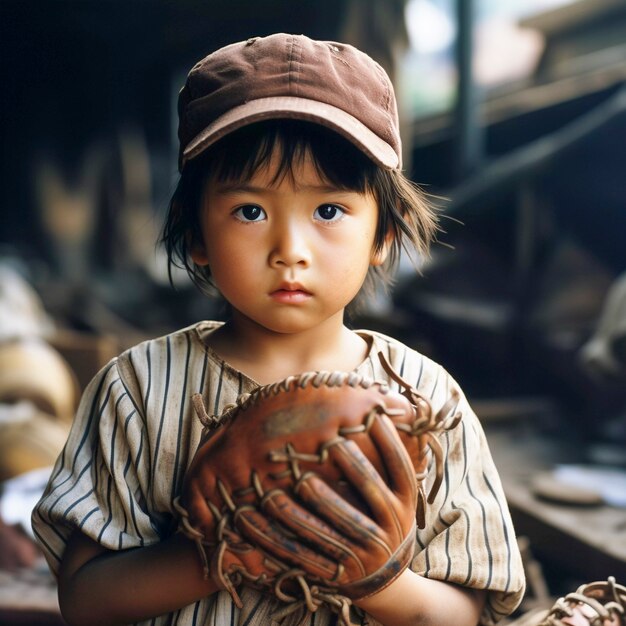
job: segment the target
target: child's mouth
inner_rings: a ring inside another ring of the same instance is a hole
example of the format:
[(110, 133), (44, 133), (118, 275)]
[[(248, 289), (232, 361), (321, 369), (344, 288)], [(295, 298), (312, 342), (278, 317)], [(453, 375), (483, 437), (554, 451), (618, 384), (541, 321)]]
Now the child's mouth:
[(294, 304), (303, 302), (309, 299), (312, 295), (311, 293), (302, 288), (298, 287), (299, 288), (280, 288), (270, 293), (270, 297), (277, 302)]

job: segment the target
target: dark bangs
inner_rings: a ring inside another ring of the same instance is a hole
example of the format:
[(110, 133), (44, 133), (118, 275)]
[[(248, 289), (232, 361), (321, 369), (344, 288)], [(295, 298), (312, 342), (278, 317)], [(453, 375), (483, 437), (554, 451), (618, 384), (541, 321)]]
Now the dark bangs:
[(320, 179), (338, 188), (364, 193), (367, 190), (377, 168), (363, 153), (337, 133), (319, 125), (299, 120), (280, 119), (261, 122), (240, 129), (224, 138), (207, 150), (207, 154), (200, 158), (198, 165), (210, 178), (221, 182), (249, 180), (260, 169), (268, 166), (272, 155), (276, 152), (279, 156), (272, 182), (278, 185), (285, 177), (294, 181), (294, 173), (309, 154)]
[(317, 124), (296, 120), (279, 119), (255, 123), (231, 133), (186, 164), (170, 202), (161, 240), (167, 252), (170, 278), (173, 266), (185, 269), (195, 284), (204, 292), (215, 293), (208, 266), (195, 266), (190, 254), (195, 245), (203, 245), (201, 238), (200, 216), (206, 186), (212, 181), (249, 181), (259, 169), (268, 166), (273, 156), (278, 154), (278, 161), (271, 164), (274, 169), (272, 184), (278, 185), (285, 177), (295, 181), (298, 167), (309, 156), (320, 179), (337, 188), (362, 193), (371, 193), (378, 203), (378, 222), (373, 247), (378, 253), (386, 242), (390, 243), (389, 255), (385, 265), (370, 268), (364, 287), (366, 293), (372, 293), (377, 283), (389, 284), (402, 247), (411, 248), (421, 256), (426, 256), (437, 229), (437, 220), (434, 209), (417, 186), (405, 178), (399, 170), (387, 170), (379, 167), (352, 144), (337, 133)]

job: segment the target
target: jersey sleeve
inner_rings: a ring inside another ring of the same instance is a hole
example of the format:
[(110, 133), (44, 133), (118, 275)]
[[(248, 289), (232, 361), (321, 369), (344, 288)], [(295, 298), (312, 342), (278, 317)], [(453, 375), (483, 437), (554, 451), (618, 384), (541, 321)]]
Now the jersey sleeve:
[(84, 392), (66, 444), (53, 469), (47, 486), (32, 515), (33, 530), (53, 573), (57, 574), (67, 541), (72, 531), (76, 528), (108, 549), (117, 550), (148, 545), (157, 541), (168, 529), (172, 518), (164, 511), (157, 511), (151, 503), (149, 479), (151, 462), (146, 423), (139, 393), (133, 393), (134, 380), (130, 369), (122, 373), (119, 359), (115, 359), (96, 375)]
[[(432, 400), (435, 410), (443, 405), (454, 389), (458, 395), (459, 401), (455, 411), (462, 416), (457, 426), (440, 434), (438, 439), (443, 452), (443, 481), (434, 503), (427, 508), (426, 527), (418, 532), (418, 549), (412, 568), (423, 576), (488, 591), (487, 601), (480, 622), (482, 626), (492, 626), (502, 618), (512, 613), (522, 600), (525, 588), (525, 580), (522, 562), (504, 492), (482, 426), (457, 384), (441, 367), (433, 384)], [(425, 488), (430, 486), (434, 472), (431, 471)]]
[[(460, 420), (456, 426), (439, 433), (436, 438), (441, 448), (443, 480), (432, 504), (427, 505), (425, 527), (417, 531), (416, 553), (411, 567), (417, 573), (426, 577), (488, 591), (487, 600), (481, 618), (481, 626), (492, 626), (515, 610), (521, 601), (525, 590), (525, 577), (520, 553), (504, 492), (481, 424), (458, 384), (443, 367), (401, 343), (377, 333), (375, 337), (375, 347), (384, 353), (394, 370), (429, 402), (436, 414), (453, 397), (459, 399), (443, 420), (452, 426), (454, 414), (460, 415)], [(427, 495), (435, 479), (435, 457), (433, 453), (424, 486)], [(374, 376), (382, 374), (375, 360), (372, 367)]]

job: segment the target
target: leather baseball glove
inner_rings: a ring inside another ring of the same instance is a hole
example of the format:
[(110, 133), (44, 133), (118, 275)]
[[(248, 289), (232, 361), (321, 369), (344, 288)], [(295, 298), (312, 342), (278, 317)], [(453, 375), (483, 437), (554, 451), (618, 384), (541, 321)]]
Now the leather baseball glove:
[[(238, 606), (242, 605), (236, 589), (243, 582), (270, 592), (285, 603), (282, 617), (304, 605), (312, 612), (324, 603), (339, 614), (347, 625), (350, 601), (370, 596), (390, 584), (409, 565), (414, 551), (416, 526), (424, 526), (426, 500), (432, 503), (442, 479), (441, 449), (434, 433), (454, 427), (461, 417), (453, 413), (459, 399), (455, 394), (436, 415), (428, 402), (392, 370), (381, 353), (380, 359), (391, 378), (401, 385), (401, 393), (393, 392), (387, 384), (344, 372), (309, 372), (258, 389), (229, 406), (219, 417), (207, 415), (199, 393), (192, 400), (206, 430), (186, 476), (181, 494), (174, 504), (181, 517), (180, 530), (196, 542), (207, 574), (215, 580), (219, 588), (228, 590)], [(429, 470), (431, 451), (437, 473), (427, 498), (421, 484)]]
[(606, 581), (598, 581), (581, 585), (576, 591), (558, 599), (545, 617), (537, 626), (626, 626), (626, 587), (617, 583), (614, 577), (610, 576)]
[(575, 591), (557, 599), (551, 608), (533, 608), (512, 621), (506, 622), (510, 626), (626, 626), (626, 586), (617, 583), (613, 576), (609, 576), (606, 580), (595, 581), (580, 585)]

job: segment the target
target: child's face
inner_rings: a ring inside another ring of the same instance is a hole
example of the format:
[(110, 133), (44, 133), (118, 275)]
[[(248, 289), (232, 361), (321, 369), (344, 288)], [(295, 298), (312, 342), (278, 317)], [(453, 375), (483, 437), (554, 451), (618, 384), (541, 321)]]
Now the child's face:
[(312, 329), (334, 316), (342, 320), (344, 308), (360, 290), (370, 266), (380, 264), (385, 260), (386, 250), (374, 255), (373, 244), (377, 226), (378, 209), (374, 196), (334, 188), (319, 177), (308, 156), (300, 166), (295, 167), (293, 177), (285, 176), (278, 182), (273, 182), (276, 158), (272, 158), (268, 167), (260, 168), (250, 180), (208, 183), (200, 221), (204, 245), (194, 249), (192, 257), (197, 265), (208, 265), (215, 284), (235, 311), (270, 330), (281, 333), (297, 333)]

